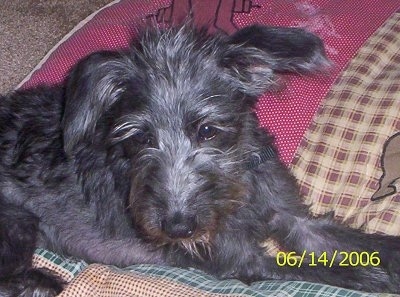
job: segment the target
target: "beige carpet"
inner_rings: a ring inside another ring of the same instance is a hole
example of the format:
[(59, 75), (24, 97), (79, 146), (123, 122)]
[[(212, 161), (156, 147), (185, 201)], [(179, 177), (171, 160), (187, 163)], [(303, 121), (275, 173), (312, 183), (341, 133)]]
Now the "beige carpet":
[(15, 88), (18, 84), (36, 65), (57, 42), (77, 24), (93, 12), (111, 2), (111, 0), (9, 0), (0, 0), (0, 93), (5, 93)]

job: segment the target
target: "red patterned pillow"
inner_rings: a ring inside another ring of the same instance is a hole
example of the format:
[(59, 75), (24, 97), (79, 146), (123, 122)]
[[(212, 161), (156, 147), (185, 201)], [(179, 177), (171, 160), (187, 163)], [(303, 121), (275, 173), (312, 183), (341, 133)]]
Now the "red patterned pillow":
[(364, 42), (399, 6), (395, 1), (389, 1), (383, 5), (376, 5), (374, 0), (364, 0), (361, 8), (359, 1), (339, 1), (319, 0), (303, 0), (291, 1), (269, 0), (160, 0), (149, 1), (133, 0), (122, 0), (113, 2), (83, 22), (56, 47), (23, 83), (21, 87), (28, 87), (40, 84), (61, 82), (72, 65), (83, 56), (97, 50), (126, 48), (139, 27), (153, 18), (161, 21), (178, 22), (186, 17), (192, 10), (195, 25), (211, 24), (212, 30), (223, 30), (230, 33), (238, 28), (255, 23), (277, 26), (290, 26), (303, 27), (319, 35), (325, 42), (328, 55), (336, 65), (331, 73), (324, 77), (311, 77), (289, 76), (285, 77), (287, 88), (277, 94), (266, 94), (260, 98), (257, 111), (261, 125), (266, 127), (275, 135), (282, 160), (289, 164), (301, 139), (319, 105), (340, 72)]

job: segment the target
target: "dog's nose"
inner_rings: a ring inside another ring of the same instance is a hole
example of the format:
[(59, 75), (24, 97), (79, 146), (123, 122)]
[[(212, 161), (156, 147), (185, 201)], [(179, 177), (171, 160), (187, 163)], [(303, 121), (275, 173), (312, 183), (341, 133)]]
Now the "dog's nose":
[(174, 239), (183, 238), (187, 238), (191, 237), (194, 233), (196, 228), (196, 221), (194, 216), (184, 216), (181, 212), (177, 212), (172, 216), (162, 221), (162, 229), (169, 238)]

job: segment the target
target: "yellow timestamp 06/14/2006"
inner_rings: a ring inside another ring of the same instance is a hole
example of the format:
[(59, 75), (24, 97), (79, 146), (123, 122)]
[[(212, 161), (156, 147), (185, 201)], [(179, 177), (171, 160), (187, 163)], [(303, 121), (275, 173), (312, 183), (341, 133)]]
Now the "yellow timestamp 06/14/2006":
[(278, 252), (276, 256), (276, 262), (278, 266), (302, 267), (304, 265), (311, 267), (321, 266), (328, 267), (338, 266), (343, 267), (355, 267), (360, 266), (364, 267), (371, 266), (379, 266), (380, 262), (379, 252), (358, 252), (354, 251), (350, 252), (346, 251), (338, 251), (336, 250), (331, 253), (325, 252), (320, 253), (312, 252), (307, 252), (305, 249), (301, 254), (294, 252)]

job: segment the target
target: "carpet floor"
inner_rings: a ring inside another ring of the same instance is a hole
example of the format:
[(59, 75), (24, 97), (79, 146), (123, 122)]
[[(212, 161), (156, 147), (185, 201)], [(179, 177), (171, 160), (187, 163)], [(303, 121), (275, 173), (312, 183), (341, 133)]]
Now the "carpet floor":
[(89, 15), (98, 9), (113, 1), (110, 0), (73, 0), (69, 1), (63, 0), (15, 0), (11, 1), (1, 1), (0, 6), (0, 94), (3, 94), (15, 88), (30, 72), (54, 45), (75, 26)]

